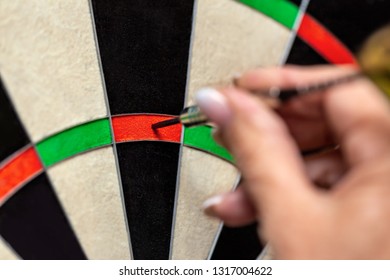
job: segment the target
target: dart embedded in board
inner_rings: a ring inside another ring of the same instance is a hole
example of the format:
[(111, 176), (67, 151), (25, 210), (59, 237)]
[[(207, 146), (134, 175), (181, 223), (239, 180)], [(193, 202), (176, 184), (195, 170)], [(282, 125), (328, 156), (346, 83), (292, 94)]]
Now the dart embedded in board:
[[(328, 80), (324, 82), (306, 86), (286, 89), (280, 89), (274, 87), (266, 91), (262, 90), (254, 91), (250, 91), (251, 94), (264, 98), (271, 98), (277, 100), (273, 104), (283, 103), (287, 102), (293, 98), (313, 93), (330, 88), (334, 86), (352, 81), (359, 78), (363, 76), (361, 72), (358, 72), (345, 76), (336, 79)], [(186, 127), (190, 127), (204, 124), (208, 122), (207, 117), (202, 113), (200, 109), (197, 105), (193, 105), (185, 108), (179, 116), (172, 119), (166, 120), (152, 124), (153, 130), (173, 125), (180, 123)]]
[[(368, 38), (358, 56), (359, 65), (361, 69), (351, 74), (344, 76), (309, 85), (286, 89), (282, 89), (273, 87), (268, 90), (251, 90), (250, 93), (256, 96), (275, 99), (278, 103), (284, 103), (294, 98), (328, 89), (335, 86), (353, 81), (359, 78), (365, 77), (369, 78), (390, 98), (390, 25), (381, 29)], [(151, 129), (155, 130), (180, 123), (187, 127), (195, 126), (204, 124), (208, 122), (207, 118), (201, 111), (198, 106), (194, 105), (185, 108), (178, 117), (153, 124)]]

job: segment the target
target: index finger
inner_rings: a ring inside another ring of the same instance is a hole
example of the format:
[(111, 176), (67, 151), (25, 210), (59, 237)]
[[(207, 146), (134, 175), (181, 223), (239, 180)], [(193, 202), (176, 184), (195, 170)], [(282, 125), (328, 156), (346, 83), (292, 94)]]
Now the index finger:
[[(390, 147), (390, 112), (389, 103), (381, 92), (367, 79), (361, 79), (333, 87), (323, 92), (320, 96), (312, 95), (312, 106), (307, 106), (308, 103), (299, 102), (299, 100), (292, 102), (283, 110), (296, 112), (301, 111), (309, 118), (319, 110), (317, 104), (321, 102), (325, 120), (337, 142), (341, 145), (347, 161), (350, 165), (371, 159), (389, 153)], [(238, 86), (247, 89), (266, 89), (274, 86), (284, 88), (300, 86), (317, 83), (351, 74), (357, 69), (353, 67), (344, 67), (324, 66), (306, 67), (288, 66), (283, 68), (265, 69), (256, 69), (248, 72), (241, 76), (236, 82)], [(297, 135), (298, 141), (301, 136)]]
[(340, 144), (347, 161), (350, 165), (354, 165), (367, 162), (371, 160), (390, 156), (390, 109), (389, 102), (376, 86), (367, 79), (364, 78), (347, 84), (338, 86), (329, 90), (324, 100), (324, 108), (329, 124)]
[[(323, 95), (324, 91), (316, 91), (315, 94), (310, 94), (291, 99), (287, 102), (277, 108), (277, 111), (286, 123), (297, 144), (302, 151), (309, 151), (336, 144), (331, 134), (323, 109)], [(302, 87), (310, 85), (315, 85), (344, 77), (356, 72), (355, 68), (349, 67), (319, 66), (310, 67), (287, 66), (282, 68), (258, 69), (252, 70), (247, 72), (235, 81), (238, 87), (249, 90), (267, 90), (271, 88), (276, 87), (283, 89), (290, 88)]]

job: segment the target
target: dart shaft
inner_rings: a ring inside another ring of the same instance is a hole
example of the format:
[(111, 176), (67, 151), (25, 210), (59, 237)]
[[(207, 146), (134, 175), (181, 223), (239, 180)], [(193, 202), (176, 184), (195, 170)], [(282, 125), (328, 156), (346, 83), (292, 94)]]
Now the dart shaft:
[[(266, 91), (250, 91), (253, 95), (272, 98), (280, 101), (281, 102), (287, 102), (291, 99), (296, 97), (313, 93), (320, 91), (345, 83), (350, 82), (356, 79), (364, 76), (364, 74), (360, 72), (358, 72), (348, 75), (335, 79), (330, 80), (320, 83), (288, 89), (272, 88)], [(204, 124), (208, 121), (207, 117), (203, 114), (198, 106), (195, 105), (185, 108), (180, 115), (180, 116), (173, 119), (160, 122), (152, 125), (152, 129), (156, 129), (180, 123), (187, 127), (195, 126)]]
[[(265, 96), (278, 99), (282, 102), (286, 102), (295, 97), (313, 93), (324, 90), (345, 83), (350, 82), (358, 78), (363, 77), (363, 73), (358, 72), (343, 77), (316, 84), (303, 87), (298, 87), (290, 89), (282, 90), (278, 88), (274, 88), (270, 90), (266, 91), (251, 91), (252, 94), (260, 96)], [(187, 127), (199, 125), (207, 123), (207, 118), (201, 111), (198, 106), (191, 106), (184, 109), (183, 112), (180, 116), (181, 123)]]
[(199, 107), (195, 105), (196, 106), (192, 106), (185, 108), (179, 118), (182, 124), (188, 127), (199, 125), (206, 123), (208, 120), (206, 116), (202, 113)]
[(177, 124), (181, 122), (179, 117), (177, 117), (175, 118), (163, 121), (153, 124), (152, 123), (152, 128), (153, 130), (169, 126)]

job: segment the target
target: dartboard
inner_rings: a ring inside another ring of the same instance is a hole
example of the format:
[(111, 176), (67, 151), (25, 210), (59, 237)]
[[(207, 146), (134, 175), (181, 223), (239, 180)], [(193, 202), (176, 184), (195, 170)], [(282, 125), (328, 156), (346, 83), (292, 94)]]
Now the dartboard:
[(239, 174), (229, 153), (212, 139), (210, 126), (187, 128), (177, 125), (153, 131), (150, 124), (178, 115), (183, 108), (193, 103), (193, 95), (198, 88), (229, 83), (234, 74), (249, 68), (285, 64), (356, 63), (354, 55), (367, 35), (388, 21), (389, 2), (384, 0), (331, 0), (323, 1), (293, 0), (159, 0), (77, 0), (61, 1), (39, 0), (2, 0), (0, 4), (0, 253), (0, 259), (255, 259), (261, 254), (264, 245), (257, 238), (255, 225), (234, 229), (225, 227), (218, 221), (204, 216), (201, 207), (203, 201), (212, 195), (233, 190), (239, 180)]

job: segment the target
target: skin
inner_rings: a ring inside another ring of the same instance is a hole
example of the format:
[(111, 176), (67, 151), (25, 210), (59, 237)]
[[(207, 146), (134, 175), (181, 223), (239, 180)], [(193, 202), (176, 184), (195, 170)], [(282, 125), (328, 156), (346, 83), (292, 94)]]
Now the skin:
[[(229, 226), (242, 226), (256, 221), (262, 224), (258, 229), (259, 237), (269, 243), (277, 259), (390, 259), (390, 108), (387, 99), (371, 82), (364, 78), (314, 94), (297, 98), (275, 109), (270, 107), (268, 102), (249, 94), (247, 89), (265, 89), (272, 86), (287, 87), (314, 83), (338, 77), (353, 72), (354, 68), (327, 66), (302, 68), (291, 66), (277, 69), (258, 69), (247, 72), (237, 79), (237, 87), (219, 88), (216, 94), (198, 95), (198, 103), (202, 110), (218, 126), (214, 137), (231, 152), (242, 175), (243, 181), (236, 192), (224, 194), (205, 203), (205, 212), (224, 221)], [(339, 145), (340, 149), (307, 158), (301, 157), (301, 152), (330, 145)]]

